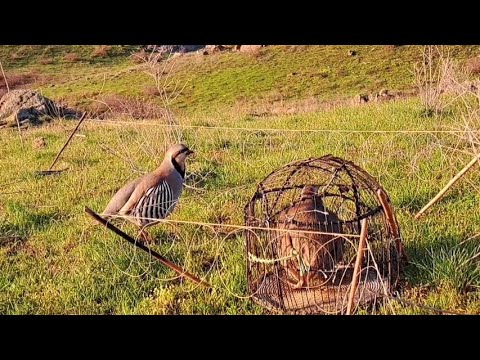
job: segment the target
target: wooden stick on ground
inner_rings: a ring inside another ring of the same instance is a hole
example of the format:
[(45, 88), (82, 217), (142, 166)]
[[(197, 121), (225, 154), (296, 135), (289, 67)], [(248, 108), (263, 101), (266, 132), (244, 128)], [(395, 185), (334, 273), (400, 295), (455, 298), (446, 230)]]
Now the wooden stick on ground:
[(366, 246), (367, 230), (367, 220), (366, 218), (362, 220), (360, 237), (354, 269), (352, 281), (347, 306), (346, 315), (351, 315), (352, 312), (355, 293), (357, 289), (358, 284), (361, 270), (361, 266), (363, 259)]
[(85, 207), (85, 212), (94, 219), (127, 241), (150, 254), (155, 258), (161, 263), (166, 266), (183, 276), (191, 280), (196, 283), (211, 288), (210, 284), (193, 275), (188, 272), (149, 248), (131, 237), (110, 223), (101, 217), (88, 207)]
[(79, 121), (68, 139), (62, 148), (59, 152), (47, 171), (51, 171), (53, 167), (56, 163), (60, 156), (63, 152), (71, 140), (83, 121), (84, 121), (86, 116), (86, 112), (84, 112), (79, 120)]
[(377, 191), (377, 195), (382, 206), (384, 211), (385, 216), (390, 228), (392, 236), (394, 237), (396, 242), (397, 250), (400, 256), (406, 260), (406, 255), (400, 237), (400, 235), (397, 223), (396, 223), (392, 208), (387, 195), (383, 189), (379, 188)]
[(457, 173), (441, 191), (433, 198), (415, 215), (415, 219), (417, 219), (429, 208), (439, 200), (440, 200), (450, 187), (454, 185), (475, 163), (480, 160), (480, 154), (479, 154), (473, 158), (461, 171)]

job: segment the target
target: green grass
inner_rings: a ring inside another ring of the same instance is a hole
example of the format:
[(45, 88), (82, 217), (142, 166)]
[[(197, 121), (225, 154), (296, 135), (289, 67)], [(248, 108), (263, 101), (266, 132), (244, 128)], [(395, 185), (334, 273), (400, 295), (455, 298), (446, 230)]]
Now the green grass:
[[(175, 109), (183, 111), (191, 115), (198, 111), (222, 110), (237, 104), (259, 104), (270, 103), (277, 104), (285, 101), (309, 98), (322, 102), (334, 99), (350, 98), (361, 93), (377, 92), (384, 88), (391, 90), (409, 90), (413, 83), (412, 65), (420, 59), (419, 46), (405, 46), (395, 47), (383, 45), (353, 46), (270, 46), (262, 49), (258, 54), (232, 53), (220, 53), (208, 55), (191, 55), (176, 57), (165, 69), (170, 75), (163, 75), (168, 93), (184, 88), (172, 105)], [(0, 58), (7, 72), (26, 72), (33, 71), (50, 77), (46, 83), (34, 86), (53, 99), (65, 98), (72, 106), (85, 106), (107, 94), (119, 94), (125, 96), (145, 96), (146, 88), (154, 86), (153, 81), (138, 64), (132, 62), (129, 55), (139, 48), (134, 46), (114, 46), (109, 57), (95, 58), (91, 55), (95, 46), (33, 46), (0, 46)], [(451, 54), (461, 61), (480, 55), (480, 46), (449, 46)], [(79, 60), (72, 63), (64, 60), (67, 53), (78, 54)], [(353, 57), (347, 55), (348, 49), (355, 49), (358, 55)], [(41, 65), (44, 58), (52, 59), (51, 64)]]
[[(139, 173), (131, 170), (149, 171), (161, 161), (165, 144), (172, 136), (160, 122), (149, 121), (120, 126), (86, 122), (79, 133), (85, 137), (75, 137), (57, 167), (69, 169), (60, 175), (43, 177), (34, 174), (35, 170), (46, 169), (65, 140), (74, 124), (65, 120), (23, 132), (24, 146), (20, 142), (15, 129), (5, 130), (0, 138), (2, 153), (0, 170), (0, 313), (15, 314), (35, 313), (102, 314), (257, 314), (266, 312), (246, 297), (244, 239), (240, 233), (229, 234), (225, 229), (173, 224), (153, 227), (151, 232), (157, 239), (155, 249), (167, 257), (208, 280), (216, 289), (211, 293), (176, 278), (175, 274), (94, 223), (82, 210), (87, 205), (100, 213), (117, 188)], [(380, 105), (340, 108), (333, 110), (258, 118), (231, 112), (180, 117), (181, 124), (232, 127), (279, 129), (275, 131), (242, 131), (225, 129), (185, 128), (181, 138), (197, 152), (196, 158), (189, 162), (189, 184), (196, 188), (186, 190), (172, 219), (216, 223), (243, 224), (243, 208), (253, 194), (257, 183), (273, 170), (291, 161), (329, 153), (352, 160), (376, 177), (388, 192), (395, 207), (407, 253), (412, 263), (406, 268), (405, 299), (428, 306), (470, 313), (480, 313), (478, 266), (472, 258), (479, 250), (474, 239), (462, 246), (458, 244), (480, 230), (480, 195), (474, 186), (479, 180), (479, 172), (471, 172), (418, 222), (412, 216), (470, 159), (469, 155), (450, 148), (470, 149), (452, 134), (396, 134), (301, 132), (297, 129), (395, 130), (406, 129), (436, 130), (454, 127), (456, 119), (449, 115), (438, 118), (424, 118), (419, 100), (412, 99)], [(377, 313), (430, 313), (426, 310), (395, 303), (378, 309)], [(47, 148), (38, 150), (31, 148), (32, 139), (40, 136), (46, 138)], [(133, 234), (133, 227), (125, 226), (126, 231)]]

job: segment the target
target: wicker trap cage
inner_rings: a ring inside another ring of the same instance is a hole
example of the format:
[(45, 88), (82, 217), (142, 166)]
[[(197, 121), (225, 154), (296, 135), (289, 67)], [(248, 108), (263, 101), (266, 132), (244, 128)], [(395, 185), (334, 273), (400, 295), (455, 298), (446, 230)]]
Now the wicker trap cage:
[[(397, 287), (402, 265), (403, 251), (397, 221), (387, 195), (374, 178), (353, 163), (330, 155), (293, 162), (273, 172), (258, 185), (256, 193), (245, 208), (245, 222), (249, 229), (246, 233), (248, 291), (255, 301), (273, 311), (294, 314), (311, 314), (315, 313), (342, 314), (346, 312), (348, 300), (353, 304), (354, 309), (374, 303), (393, 292)], [(362, 219), (367, 219), (367, 236), (363, 247), (359, 248)], [(355, 265), (358, 257), (360, 261)]]

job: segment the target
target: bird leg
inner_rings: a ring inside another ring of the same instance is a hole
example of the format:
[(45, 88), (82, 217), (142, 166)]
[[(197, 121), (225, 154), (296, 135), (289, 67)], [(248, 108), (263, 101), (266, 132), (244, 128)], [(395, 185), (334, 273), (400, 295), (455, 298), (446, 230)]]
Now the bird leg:
[(305, 275), (301, 275), (298, 281), (293, 287), (293, 289), (299, 289), (305, 286)]
[(288, 269), (287, 267), (287, 274), (288, 278), (287, 279), (290, 284), (291, 284), (293, 288), (297, 288), (295, 286), (301, 281), (301, 277), (296, 269), (293, 269), (289, 267)]
[(141, 242), (144, 242), (149, 243), (154, 241), (153, 237), (146, 231), (145, 227), (141, 227), (137, 236), (137, 238), (141, 240)]
[(287, 279), (293, 289), (297, 289), (301, 288), (305, 286), (306, 276), (305, 274), (300, 274), (300, 271), (295, 265), (291, 264), (290, 265), (287, 269), (287, 275), (289, 278)]

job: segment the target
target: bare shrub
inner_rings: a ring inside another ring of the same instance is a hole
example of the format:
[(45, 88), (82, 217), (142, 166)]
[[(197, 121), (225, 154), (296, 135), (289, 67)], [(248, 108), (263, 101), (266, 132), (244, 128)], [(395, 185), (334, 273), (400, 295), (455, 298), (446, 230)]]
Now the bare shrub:
[(396, 45), (385, 45), (386, 53), (391, 56), (395, 56), (396, 51), (398, 46)]
[[(456, 80), (457, 87), (462, 91), (456, 96), (457, 102), (460, 106), (457, 106), (455, 115), (456, 119), (456, 130), (462, 131), (459, 135), (464, 145), (454, 149), (455, 151), (460, 149), (463, 150), (469, 149), (473, 156), (479, 156), (480, 152), (480, 87), (478, 82), (466, 80), (470, 77), (475, 74), (475, 66), (480, 64), (480, 58), (475, 58), (466, 62), (464, 67), (458, 73)], [(478, 61), (472, 61), (478, 59)]]
[(422, 48), (422, 60), (414, 65), (414, 73), (415, 83), (418, 89), (421, 102), (427, 115), (437, 115), (443, 110), (444, 106), (442, 95), (448, 87), (455, 83), (455, 64), (452, 58), (441, 47), (428, 45)]
[(110, 52), (112, 48), (112, 46), (106, 45), (101, 45), (94, 48), (91, 54), (92, 57), (97, 58), (95, 57), (101, 58), (105, 58), (109, 56), (110, 56)]
[(5, 77), (8, 83), (10, 89), (14, 89), (22, 85), (28, 84), (33, 82), (33, 77), (31, 73), (24, 73), (20, 74), (16, 73), (8, 73), (10, 74), (6, 74), (4, 79), (3, 74), (0, 74), (0, 87), (6, 87), (6, 83), (5, 81)]
[(70, 62), (75, 62), (79, 61), (80, 58), (79, 57), (76, 53), (67, 53), (63, 58), (65, 61)]
[(3, 96), (7, 91), (7, 81), (8, 83), (8, 88), (11, 90), (33, 85), (34, 84), (38, 84), (38, 85), (46, 83), (49, 79), (46, 75), (42, 74), (35, 70), (24, 73), (9, 73), (5, 74), (6, 80), (5, 82), (4, 74), (0, 73), (0, 95)]
[(101, 99), (94, 102), (85, 109), (90, 117), (101, 119), (117, 118), (121, 117), (135, 120), (144, 119), (155, 119), (164, 118), (166, 114), (165, 110), (155, 102), (133, 97), (129, 97), (118, 95), (104, 95)]
[(239, 51), (247, 54), (254, 59), (258, 59), (261, 58), (264, 53), (262, 50), (263, 46), (264, 45), (241, 45)]
[(148, 59), (149, 55), (143, 48), (141, 51), (135, 52), (130, 55), (130, 59), (136, 64), (140, 64), (145, 63)]
[(24, 58), (24, 55), (19, 52), (14, 52), (16, 53), (11, 54), (11, 56), (10, 56), (12, 60), (20, 60)]
[[(164, 109), (165, 119), (169, 125), (178, 125), (178, 121), (171, 109), (174, 102), (183, 91), (187, 83), (185, 82), (181, 87), (178, 81), (173, 78), (172, 73), (178, 58), (173, 56), (171, 51), (168, 53), (157, 52), (155, 48), (153, 48), (151, 53), (144, 59), (144, 71), (154, 80), (154, 85), (158, 92), (158, 96)], [(170, 144), (171, 143), (181, 142), (183, 135), (182, 129), (178, 126), (169, 126), (164, 128), (164, 136)]]

